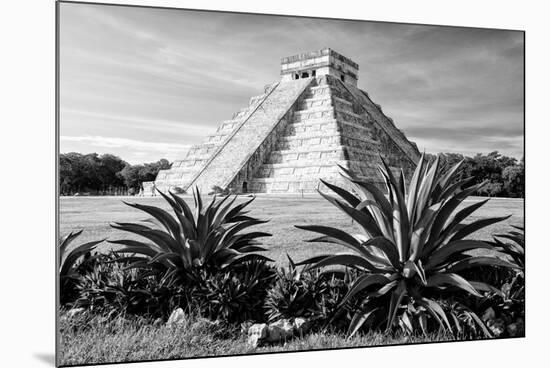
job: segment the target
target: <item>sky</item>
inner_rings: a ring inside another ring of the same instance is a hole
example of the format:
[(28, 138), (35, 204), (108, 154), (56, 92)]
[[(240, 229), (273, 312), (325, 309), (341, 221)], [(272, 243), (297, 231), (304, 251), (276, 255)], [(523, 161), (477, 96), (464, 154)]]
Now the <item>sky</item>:
[(201, 143), (222, 122), (247, 105), (250, 98), (263, 92), (264, 86), (280, 80), (280, 61), (282, 57), (329, 47), (360, 64), (358, 86), (371, 97), (419, 149), (430, 153), (453, 152), (471, 155), (496, 151), (519, 159), (523, 157), (524, 53), (523, 32), (511, 31), (304, 18), (83, 4), (60, 3), (60, 45), (60, 152), (113, 153), (133, 164), (168, 159), (182, 159), (191, 145)]

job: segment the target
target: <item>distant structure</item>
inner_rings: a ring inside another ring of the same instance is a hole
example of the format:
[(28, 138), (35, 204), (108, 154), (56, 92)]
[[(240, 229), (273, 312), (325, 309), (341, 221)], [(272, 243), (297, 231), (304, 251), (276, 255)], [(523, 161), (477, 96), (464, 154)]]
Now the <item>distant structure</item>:
[[(338, 164), (351, 170), (356, 176), (380, 183), (382, 179), (377, 170), (380, 154), (396, 172), (402, 168), (408, 178), (420, 155), (418, 150), (369, 97), (367, 93), (357, 87), (359, 64), (326, 47), (321, 50), (283, 58), (281, 62), (281, 80), (266, 86), (263, 94), (251, 98), (248, 106), (233, 115), (232, 119), (223, 121), (213, 135), (207, 137), (206, 141), (191, 148), (184, 159), (175, 161), (170, 169), (160, 171), (153, 185), (164, 191), (178, 189), (187, 191), (196, 186), (204, 193), (211, 191), (214, 186), (239, 192), (270, 193), (291, 193), (310, 192), (323, 187), (318, 179), (324, 179), (338, 185), (345, 185), (339, 173)], [(145, 183), (145, 193), (150, 193), (153, 182)]]

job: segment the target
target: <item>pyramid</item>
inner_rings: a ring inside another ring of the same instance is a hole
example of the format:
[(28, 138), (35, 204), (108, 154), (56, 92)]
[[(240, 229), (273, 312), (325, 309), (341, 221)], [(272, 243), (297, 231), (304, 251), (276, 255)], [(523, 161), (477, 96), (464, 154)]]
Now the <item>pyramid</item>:
[[(214, 186), (239, 192), (266, 193), (296, 193), (311, 192), (323, 186), (318, 179), (345, 186), (339, 171), (338, 164), (348, 169), (358, 177), (381, 184), (377, 168), (381, 155), (396, 173), (403, 168), (406, 178), (410, 176), (420, 155), (418, 150), (382, 111), (381, 107), (372, 101), (367, 93), (357, 87), (358, 67), (356, 63), (331, 49), (327, 48), (320, 50), (283, 58), (281, 62), (281, 81), (265, 86), (263, 93), (250, 99), (248, 106), (239, 111), (229, 120), (223, 121), (213, 135), (207, 137), (204, 142), (191, 148), (184, 159), (174, 161), (170, 169), (159, 171), (153, 185), (164, 191), (178, 188), (187, 191), (196, 186), (203, 192), (210, 192)], [(143, 183), (150, 188), (153, 182)]]

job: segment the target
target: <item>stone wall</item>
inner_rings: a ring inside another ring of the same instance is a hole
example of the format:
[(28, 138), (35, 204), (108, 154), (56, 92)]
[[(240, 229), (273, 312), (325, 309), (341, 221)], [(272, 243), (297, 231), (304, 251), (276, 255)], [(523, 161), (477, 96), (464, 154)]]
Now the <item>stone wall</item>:
[(316, 51), (309, 52), (287, 57), (281, 59), (281, 80), (286, 81), (302, 78), (305, 73), (307, 77), (330, 75), (354, 86), (357, 86), (358, 74), (358, 65), (350, 59), (328, 48)]

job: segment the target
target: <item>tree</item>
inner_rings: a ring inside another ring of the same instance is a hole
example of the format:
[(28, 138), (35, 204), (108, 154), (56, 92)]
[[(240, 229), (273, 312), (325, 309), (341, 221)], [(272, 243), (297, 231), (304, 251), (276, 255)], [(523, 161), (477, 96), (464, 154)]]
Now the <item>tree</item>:
[(118, 174), (121, 179), (122, 179), (124, 183), (127, 188), (139, 189), (142, 181), (140, 180), (141, 176), (140, 175), (140, 171), (143, 167), (143, 165), (133, 165), (127, 164)]
[(128, 164), (117, 156), (110, 154), (104, 154), (99, 157), (100, 163), (99, 168), (98, 166), (97, 174), (103, 188), (105, 189), (111, 186), (118, 187), (124, 185), (124, 181), (116, 174), (119, 172)]
[[(494, 196), (524, 197), (524, 174), (523, 157), (519, 164), (515, 158), (502, 155), (498, 151), (494, 151), (487, 154), (477, 154), (472, 157), (464, 156), (460, 154), (452, 153), (439, 154), (440, 159), (443, 163), (442, 167), (450, 167), (463, 160), (457, 180), (461, 180), (473, 176), (477, 184), (488, 180), (488, 184), (481, 190), (475, 194), (479, 195)], [(435, 160), (436, 155), (427, 155), (429, 160)]]
[(61, 194), (66, 194), (85, 191), (90, 192), (98, 192), (104, 190), (110, 186), (123, 186), (123, 180), (116, 174), (124, 168), (127, 163), (118, 157), (110, 154), (104, 154), (100, 156), (97, 153), (83, 154), (72, 152), (71, 153), (61, 154), (59, 160), (59, 181)]
[(154, 181), (157, 175), (160, 170), (168, 169), (172, 166), (169, 161), (165, 159), (162, 159), (156, 162), (137, 165), (131, 165), (127, 164), (119, 173), (119, 177), (122, 178), (126, 186), (135, 190), (139, 190), (143, 182), (150, 181)]
[(509, 166), (504, 169), (502, 174), (504, 183), (504, 188), (506, 192), (509, 197), (525, 197), (525, 173), (524, 164)]

